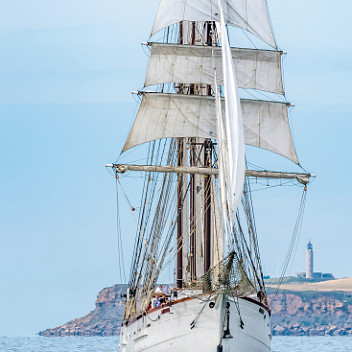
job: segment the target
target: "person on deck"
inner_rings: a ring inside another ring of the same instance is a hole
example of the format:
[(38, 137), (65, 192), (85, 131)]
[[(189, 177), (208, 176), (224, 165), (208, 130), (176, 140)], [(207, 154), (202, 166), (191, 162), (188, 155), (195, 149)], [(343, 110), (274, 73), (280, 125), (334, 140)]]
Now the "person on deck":
[(154, 303), (154, 308), (157, 308), (161, 306), (161, 296), (158, 296)]
[(160, 294), (164, 293), (162, 291), (162, 285), (160, 285), (156, 288), (155, 293)]
[(264, 298), (264, 293), (262, 291), (258, 291), (257, 294), (257, 300), (261, 303), (263, 302)]
[(167, 305), (166, 299), (166, 295), (164, 294), (162, 294), (160, 301), (162, 307), (163, 307)]

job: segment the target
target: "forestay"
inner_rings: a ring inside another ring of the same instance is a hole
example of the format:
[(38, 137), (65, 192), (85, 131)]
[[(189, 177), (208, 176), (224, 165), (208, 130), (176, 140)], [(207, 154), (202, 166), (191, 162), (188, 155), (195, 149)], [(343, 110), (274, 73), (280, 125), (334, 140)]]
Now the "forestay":
[[(161, 138), (194, 137), (216, 138), (216, 106), (214, 97), (156, 93), (144, 93), (140, 107), (127, 140), (124, 146), (123, 151), (144, 143)], [(298, 161), (292, 139), (289, 123), (286, 103), (242, 99), (241, 103), (244, 129), (244, 136), (245, 144), (258, 147), (285, 156), (297, 164)], [(222, 100), (222, 108), (224, 114), (224, 106)]]
[[(150, 43), (151, 47), (151, 51), (148, 69), (146, 77), (145, 86), (174, 82), (177, 83), (194, 84), (204, 84), (213, 85), (214, 81), (213, 54), (214, 54), (218, 85), (224, 85), (222, 57), (221, 53), (222, 47), (216, 47)], [(235, 65), (237, 80), (239, 88), (256, 89), (280, 94), (284, 94), (282, 81), (281, 62), (282, 51), (262, 50), (235, 48), (231, 48), (231, 52)]]
[[(266, 0), (222, 0), (222, 6), (224, 15), (224, 19), (226, 24), (244, 29), (253, 34), (275, 48), (277, 47), (271, 26), (268, 11)], [(161, 0), (157, 14), (154, 23), (151, 34), (152, 35), (164, 28), (183, 20), (192, 21), (213, 21), (218, 22), (220, 21), (218, 0)]]

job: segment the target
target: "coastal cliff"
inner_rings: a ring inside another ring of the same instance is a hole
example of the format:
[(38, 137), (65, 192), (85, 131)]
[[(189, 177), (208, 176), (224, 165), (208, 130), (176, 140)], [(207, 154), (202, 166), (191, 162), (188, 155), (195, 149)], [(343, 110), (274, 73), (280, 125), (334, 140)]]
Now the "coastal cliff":
[[(352, 335), (352, 302), (351, 295), (341, 292), (312, 292), (314, 291), (303, 292), (284, 291), (277, 295), (271, 305), (272, 313), (271, 321), (272, 325), (272, 335), (303, 335), (307, 336), (342, 335)], [(269, 302), (273, 295), (269, 294)]]
[(99, 292), (95, 305), (95, 309), (83, 317), (81, 318), (75, 319), (61, 326), (39, 332), (40, 337), (41, 336), (112, 336), (119, 335), (121, 322), (123, 316), (124, 304), (124, 299), (120, 296), (127, 291), (127, 285), (115, 285), (112, 287), (106, 288)]
[[(270, 307), (272, 312), (272, 332), (274, 336), (279, 335), (304, 335), (308, 336), (325, 335), (352, 335), (352, 286), (351, 292), (345, 291), (312, 291), (308, 290), (300, 291), (289, 291), (286, 284), (285, 290), (275, 296), (274, 288), (268, 287), (268, 298), (271, 303)], [(56, 328), (44, 330), (38, 334), (42, 336), (110, 336), (119, 335), (123, 309), (124, 299), (121, 295), (126, 292), (127, 285), (114, 285), (113, 287), (105, 288), (98, 294), (94, 310), (82, 318), (76, 319)]]

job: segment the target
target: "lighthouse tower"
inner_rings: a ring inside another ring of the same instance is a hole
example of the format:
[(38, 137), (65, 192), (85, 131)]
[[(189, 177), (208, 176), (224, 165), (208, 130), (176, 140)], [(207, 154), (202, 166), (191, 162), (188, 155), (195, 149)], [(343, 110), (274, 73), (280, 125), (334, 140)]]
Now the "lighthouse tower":
[(306, 260), (306, 278), (308, 279), (312, 279), (313, 277), (313, 247), (310, 241), (307, 245)]

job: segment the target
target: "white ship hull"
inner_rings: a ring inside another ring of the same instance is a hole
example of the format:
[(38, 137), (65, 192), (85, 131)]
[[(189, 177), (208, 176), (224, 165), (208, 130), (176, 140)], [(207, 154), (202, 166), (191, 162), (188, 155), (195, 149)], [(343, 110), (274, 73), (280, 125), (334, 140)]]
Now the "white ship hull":
[[(202, 297), (205, 299), (190, 298), (176, 302), (169, 307), (158, 308), (140, 317), (135, 321), (123, 326), (121, 331), (119, 352), (149, 351), (156, 352), (215, 352), (219, 351), (228, 352), (265, 352), (270, 351), (271, 334), (269, 313), (267, 309), (254, 301), (240, 298), (235, 300), (231, 297), (226, 297), (229, 304), (229, 333), (224, 336), (224, 332), (227, 328), (227, 319), (226, 310), (220, 298), (212, 309), (210, 304), (213, 300), (206, 301), (208, 297)], [(242, 328), (240, 316), (243, 322)]]

